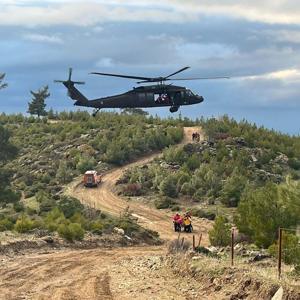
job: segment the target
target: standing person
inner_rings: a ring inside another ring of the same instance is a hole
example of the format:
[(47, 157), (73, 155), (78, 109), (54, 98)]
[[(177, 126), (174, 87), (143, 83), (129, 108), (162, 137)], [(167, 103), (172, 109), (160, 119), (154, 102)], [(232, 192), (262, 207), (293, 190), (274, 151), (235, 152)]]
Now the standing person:
[(181, 231), (182, 219), (179, 213), (176, 213), (173, 218), (174, 228), (175, 232), (179, 232)]
[(183, 220), (184, 230), (186, 232), (187, 232), (191, 233), (192, 231), (191, 215), (188, 211), (184, 216)]

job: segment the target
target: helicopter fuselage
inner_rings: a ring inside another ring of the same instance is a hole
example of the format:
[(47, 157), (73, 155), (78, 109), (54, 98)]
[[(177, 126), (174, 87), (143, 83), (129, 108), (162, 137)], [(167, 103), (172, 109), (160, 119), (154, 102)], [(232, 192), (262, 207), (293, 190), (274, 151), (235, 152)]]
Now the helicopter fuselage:
[(170, 85), (158, 84), (160, 85), (141, 86), (133, 89), (125, 93), (113, 96), (100, 98), (88, 101), (88, 104), (80, 101), (76, 101), (74, 105), (83, 106), (88, 106), (93, 107), (97, 109), (108, 108), (130, 108), (137, 107), (141, 108), (158, 107), (168, 106), (174, 108), (174, 111), (183, 105), (190, 105), (200, 103), (204, 100), (202, 96), (196, 95), (189, 90), (184, 87)]

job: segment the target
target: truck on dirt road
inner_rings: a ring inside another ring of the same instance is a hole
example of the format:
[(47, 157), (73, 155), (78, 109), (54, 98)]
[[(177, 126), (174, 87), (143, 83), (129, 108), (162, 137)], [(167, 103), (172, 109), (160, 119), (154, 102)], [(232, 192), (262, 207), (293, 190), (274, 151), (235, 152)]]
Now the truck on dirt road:
[(86, 171), (83, 178), (83, 183), (85, 187), (96, 187), (100, 184), (102, 179), (101, 175), (98, 174), (97, 171), (93, 170), (88, 170), (90, 171)]

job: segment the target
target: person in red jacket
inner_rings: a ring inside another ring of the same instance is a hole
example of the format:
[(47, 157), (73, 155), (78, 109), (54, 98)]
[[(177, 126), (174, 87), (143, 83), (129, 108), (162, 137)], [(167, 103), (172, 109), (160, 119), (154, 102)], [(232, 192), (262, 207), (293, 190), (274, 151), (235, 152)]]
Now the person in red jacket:
[(182, 219), (179, 213), (176, 213), (173, 218), (174, 228), (175, 232), (179, 232), (181, 231)]

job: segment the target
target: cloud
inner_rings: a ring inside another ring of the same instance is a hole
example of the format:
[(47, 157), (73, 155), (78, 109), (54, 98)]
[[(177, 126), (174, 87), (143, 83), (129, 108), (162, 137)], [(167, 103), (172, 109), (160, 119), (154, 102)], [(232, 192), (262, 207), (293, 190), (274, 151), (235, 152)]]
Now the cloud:
[(191, 22), (200, 20), (205, 16), (224, 16), (228, 18), (237, 18), (244, 19), (256, 22), (262, 22), (272, 24), (300, 24), (300, 3), (292, 0), (267, 0), (263, 1), (253, 0), (236, 1), (234, 0), (220, 1), (212, 0), (162, 0), (158, 2), (147, 0), (120, 0), (102, 1), (98, 0), (82, 1), (59, 1), (49, 0), (44, 2), (38, 1), (6, 1), (1, 4), (0, 21), (0, 25), (41, 26), (65, 25), (84, 26), (96, 25), (100, 23), (111, 22), (137, 22), (182, 23)]
[(38, 34), (30, 33), (31, 34), (26, 34), (22, 37), (26, 40), (27, 40), (35, 42), (41, 42), (57, 44), (63, 44), (63, 40), (60, 37), (51, 35)]
[(248, 76), (242, 77), (240, 78), (244, 80), (246, 79), (255, 80), (259, 79), (276, 80), (280, 80), (286, 82), (299, 82), (300, 80), (300, 70), (298, 69), (288, 69), (284, 70), (281, 70), (274, 72), (252, 76)]
[(40, 26), (66, 25), (81, 26), (90, 26), (102, 23), (115, 21), (116, 22), (144, 22), (148, 21), (155, 22), (167, 22), (176, 23), (189, 22), (194, 20), (193, 18), (183, 17), (183, 13), (172, 10), (165, 10), (153, 9), (149, 7), (145, 9), (138, 7), (114, 6), (98, 3), (95, 1), (89, 1), (85, 2), (76, 2), (71, 5), (67, 4), (63, 4), (35, 5), (22, 6), (20, 5), (2, 5), (0, 13), (0, 24), (8, 26), (27, 26), (31, 27)]

